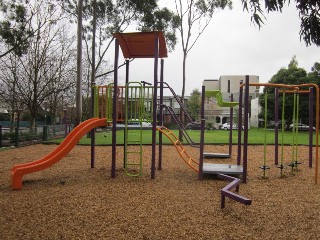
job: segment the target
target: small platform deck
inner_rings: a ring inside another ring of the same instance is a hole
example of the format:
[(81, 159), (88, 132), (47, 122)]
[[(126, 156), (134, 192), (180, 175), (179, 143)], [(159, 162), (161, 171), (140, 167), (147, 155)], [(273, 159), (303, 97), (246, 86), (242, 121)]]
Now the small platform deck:
[(203, 173), (206, 174), (217, 174), (236, 175), (242, 175), (243, 173), (243, 169), (242, 165), (223, 164), (217, 164), (207, 163), (203, 163)]
[(203, 155), (204, 158), (230, 158), (231, 156), (229, 154), (225, 153), (210, 153), (204, 152)]

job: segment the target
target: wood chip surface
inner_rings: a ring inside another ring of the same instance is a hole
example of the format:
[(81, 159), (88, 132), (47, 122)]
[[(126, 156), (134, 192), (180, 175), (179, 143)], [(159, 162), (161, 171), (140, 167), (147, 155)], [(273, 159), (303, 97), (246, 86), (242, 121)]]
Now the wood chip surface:
[[(144, 239), (223, 239), (227, 240), (236, 239), (320, 239), (320, 186), (314, 183), (314, 168), (308, 168), (308, 147), (299, 145), (299, 159), (302, 163), (297, 170), (292, 173), (290, 166), (284, 169), (285, 177), (280, 178), (280, 170), (274, 166), (274, 146), (267, 146), (267, 164), (270, 168), (267, 179), (263, 179), (259, 166), (263, 165), (263, 146), (248, 146), (248, 183), (240, 185), (240, 194), (253, 200), (250, 207), (226, 198), (226, 209), (220, 209), (220, 189), (229, 183), (209, 176), (200, 181), (196, 173), (183, 162), (173, 146), (163, 146), (163, 162), (161, 171), (156, 170), (156, 179), (150, 179), (151, 146), (143, 146), (144, 158), (143, 177), (126, 177), (123, 168), (123, 147), (117, 147), (117, 167), (116, 178), (111, 179), (111, 147), (96, 146), (96, 155), (95, 168), (90, 169), (90, 146), (77, 146), (63, 159), (51, 167), (40, 172), (24, 175), (22, 190), (12, 190), (10, 184), (10, 168), (16, 164), (35, 160), (51, 152), (57, 146), (39, 144), (0, 152), (0, 239)], [(236, 164), (237, 150), (234, 145), (232, 159), (207, 159), (206, 162)], [(228, 146), (211, 146), (205, 146), (205, 152), (227, 152)], [(289, 146), (284, 149), (285, 156), (284, 164), (290, 163), (292, 150)], [(187, 147), (187, 151), (195, 158), (199, 158), (199, 148)]]

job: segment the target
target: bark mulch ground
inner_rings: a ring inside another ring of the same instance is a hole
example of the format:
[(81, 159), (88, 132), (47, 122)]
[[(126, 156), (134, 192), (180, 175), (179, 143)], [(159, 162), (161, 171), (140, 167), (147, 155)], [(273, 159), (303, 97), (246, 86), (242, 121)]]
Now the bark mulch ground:
[[(248, 168), (248, 183), (240, 185), (240, 194), (252, 199), (252, 206), (245, 206), (227, 198), (225, 209), (220, 209), (220, 189), (229, 183), (209, 176), (199, 182), (196, 173), (185, 165), (173, 146), (163, 146), (163, 169), (156, 172), (156, 179), (150, 180), (150, 168), (151, 146), (144, 146), (144, 168), (142, 177), (127, 177), (123, 170), (123, 147), (117, 147), (117, 175), (115, 179), (110, 178), (111, 147), (96, 147), (96, 168), (90, 169), (90, 146), (77, 146), (67, 156), (50, 168), (24, 177), (22, 190), (11, 191), (10, 180), (10, 170), (13, 165), (38, 159), (53, 150), (56, 146), (39, 144), (0, 152), (0, 239), (227, 239), (320, 239), (320, 187), (314, 184), (314, 169), (308, 168), (308, 148), (303, 146), (299, 146), (299, 158), (302, 163), (293, 175), (289, 167), (284, 170), (286, 176), (281, 179), (279, 169), (274, 166), (274, 148), (268, 145), (268, 164), (271, 168), (268, 174), (268, 179), (263, 179), (259, 167), (262, 163), (263, 155), (263, 146), (250, 146), (248, 150), (249, 163)], [(205, 161), (215, 163), (236, 163), (236, 151), (235, 146), (232, 158), (223, 160), (211, 159)], [(205, 152), (227, 152), (227, 146), (205, 146)], [(286, 164), (291, 161), (291, 147), (285, 147)], [(199, 149), (188, 147), (188, 151), (196, 159), (199, 155)]]

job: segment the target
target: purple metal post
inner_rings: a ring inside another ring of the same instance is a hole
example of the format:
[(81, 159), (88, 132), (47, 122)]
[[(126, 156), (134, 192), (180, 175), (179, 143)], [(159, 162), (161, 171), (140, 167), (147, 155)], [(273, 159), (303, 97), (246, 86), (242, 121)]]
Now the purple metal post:
[(245, 103), (244, 112), (244, 136), (243, 147), (244, 145), (243, 154), (243, 183), (246, 183), (247, 181), (247, 161), (248, 143), (248, 130), (249, 112), (249, 75), (246, 75), (245, 84), (245, 92), (244, 105)]
[[(239, 97), (239, 105), (238, 122), (238, 150), (237, 161), (237, 165), (241, 165), (241, 147), (242, 129), (242, 115), (243, 97), (243, 88), (244, 87), (240, 86)], [(242, 81), (239, 83), (241, 84), (244, 82)]]
[[(126, 65), (126, 76), (125, 80), (126, 82), (125, 97), (127, 100), (128, 96), (128, 88), (127, 88), (129, 81), (129, 65), (130, 61), (128, 60), (125, 61)], [(126, 145), (125, 143), (124, 145), (123, 152), (123, 156), (127, 156), (126, 155)], [(122, 131), (124, 132), (123, 137), (124, 138), (123, 140), (124, 144), (126, 140), (125, 132), (125, 129)], [(123, 166), (125, 169), (125, 157), (123, 159)], [(125, 116), (126, 118), (129, 116)]]
[(0, 148), (2, 148), (2, 126), (0, 123)]
[(119, 50), (119, 42), (117, 38), (115, 41), (115, 50), (114, 69), (114, 77), (113, 105), (112, 127), (112, 157), (111, 176), (113, 178), (115, 178), (116, 164), (116, 126), (117, 122), (116, 121), (117, 115), (116, 108), (117, 104), (116, 102), (117, 98), (118, 78), (118, 70)]
[(156, 137), (157, 117), (157, 92), (158, 72), (158, 68), (159, 48), (159, 38), (157, 34), (155, 34), (154, 49), (154, 90), (153, 109), (153, 117), (152, 136), (152, 151), (151, 170), (151, 179), (155, 179), (155, 172), (156, 154)]
[(309, 99), (309, 167), (312, 168), (313, 148), (313, 120), (314, 116), (313, 105), (314, 94), (313, 87), (310, 88)]
[[(159, 117), (159, 125), (162, 126), (163, 124), (163, 108), (161, 107), (163, 103), (163, 79), (164, 63), (164, 59), (161, 59), (160, 79), (160, 100)], [(162, 170), (162, 147), (163, 137), (162, 132), (159, 132), (159, 153), (158, 166), (158, 170)]]
[(201, 125), (200, 142), (200, 150), (199, 167), (199, 171), (198, 178), (199, 180), (203, 179), (203, 161), (204, 143), (204, 132), (205, 126), (204, 111), (205, 93), (205, 86), (202, 86), (201, 109)]
[[(231, 107), (230, 110), (230, 123), (229, 138), (229, 154), (231, 157), (232, 153), (232, 134), (233, 118), (233, 107)], [(230, 97), (230, 101), (233, 102), (233, 94), (231, 94)]]
[(67, 110), (64, 109), (63, 111), (64, 113), (63, 122), (64, 120), (65, 130), (65, 138), (69, 132), (68, 132), (67, 117), (66, 116)]
[(277, 165), (278, 165), (278, 159), (279, 155), (278, 150), (278, 141), (279, 123), (279, 100), (278, 102), (279, 97), (279, 93), (278, 88), (275, 88), (275, 160), (274, 164)]

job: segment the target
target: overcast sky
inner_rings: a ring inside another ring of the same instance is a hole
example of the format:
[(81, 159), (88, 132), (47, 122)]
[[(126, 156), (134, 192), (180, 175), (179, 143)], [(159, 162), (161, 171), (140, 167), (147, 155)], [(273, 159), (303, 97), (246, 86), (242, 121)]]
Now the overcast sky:
[[(203, 79), (218, 79), (220, 75), (243, 75), (250, 74), (260, 76), (260, 82), (268, 82), (277, 71), (283, 67), (287, 67), (293, 56), (296, 55), (300, 67), (304, 68), (308, 73), (315, 62), (320, 61), (319, 48), (315, 46), (306, 47), (305, 43), (300, 41), (299, 31), (300, 29), (300, 21), (298, 16), (298, 12), (293, 3), (290, 7), (285, 7), (283, 13), (273, 13), (266, 15), (265, 25), (259, 30), (257, 26), (253, 25), (250, 21), (250, 15), (242, 11), (241, 0), (235, 0), (233, 4), (233, 10), (228, 10), (220, 11), (215, 14), (209, 26), (198, 41), (195, 47), (189, 53), (187, 61), (187, 72), (186, 95), (189, 95), (197, 87), (200, 91)], [(165, 68), (164, 75), (165, 81), (171, 85), (177, 94), (181, 94), (182, 86), (182, 61), (181, 42), (179, 41), (175, 51), (171, 52), (165, 60)], [(131, 63), (130, 72), (130, 81), (146, 81), (153, 82), (153, 60), (147, 59), (137, 59)], [(161, 5), (169, 7), (173, 0), (160, 0)], [(124, 82), (124, 70), (120, 70), (120, 82)]]

